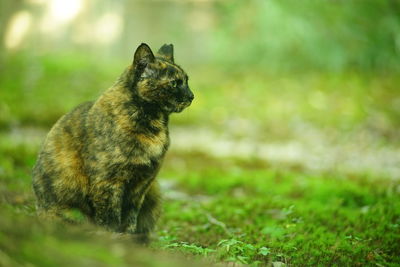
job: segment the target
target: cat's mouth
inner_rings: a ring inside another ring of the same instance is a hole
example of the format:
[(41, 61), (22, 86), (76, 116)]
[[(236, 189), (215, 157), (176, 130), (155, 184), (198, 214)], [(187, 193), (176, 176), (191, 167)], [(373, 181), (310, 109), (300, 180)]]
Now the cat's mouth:
[(183, 110), (191, 105), (192, 100), (188, 101), (185, 101), (177, 103), (177, 104), (174, 108), (173, 112), (174, 112), (178, 113), (183, 111)]

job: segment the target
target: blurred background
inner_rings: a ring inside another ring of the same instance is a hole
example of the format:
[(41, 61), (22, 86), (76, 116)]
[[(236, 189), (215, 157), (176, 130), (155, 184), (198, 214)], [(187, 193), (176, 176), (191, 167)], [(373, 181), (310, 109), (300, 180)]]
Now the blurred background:
[[(400, 4), (397, 0), (377, 1), (272, 1), (254, 0), (128, 1), (58, 0), (0, 1), (0, 128), (4, 131), (21, 131), (30, 127), (47, 130), (60, 116), (81, 102), (94, 99), (112, 84), (125, 67), (131, 62), (136, 46), (145, 41), (156, 51), (163, 43), (174, 43), (176, 61), (187, 71), (196, 98), (190, 109), (172, 118), (172, 149), (197, 150), (218, 156), (256, 157), (271, 162), (282, 162), (314, 169), (346, 168), (352, 170), (364, 169), (398, 175), (400, 166), (399, 152), (400, 100), (399, 76), (400, 64)], [(189, 141), (195, 132), (197, 142)]]
[(175, 266), (155, 257), (153, 253), (133, 249), (131, 242), (120, 242), (112, 235), (93, 235), (93, 230), (39, 223), (36, 218), (31, 182), (31, 173), (39, 148), (51, 126), (64, 114), (82, 102), (95, 99), (111, 85), (132, 61), (134, 50), (144, 41), (155, 51), (165, 43), (175, 44), (175, 60), (188, 73), (195, 98), (191, 106), (179, 114), (173, 114), (170, 121), (171, 145), (158, 178), (163, 188), (164, 213), (156, 231), (154, 247), (181, 251), (193, 256), (209, 256), (215, 261), (229, 261), (256, 266), (280, 266), (284, 264), (320, 266), (390, 266), (399, 262), (400, 209), (400, 0), (124, 0), (0, 0), (0, 266), (17, 266), (31, 264), (41, 266), (133, 266)]

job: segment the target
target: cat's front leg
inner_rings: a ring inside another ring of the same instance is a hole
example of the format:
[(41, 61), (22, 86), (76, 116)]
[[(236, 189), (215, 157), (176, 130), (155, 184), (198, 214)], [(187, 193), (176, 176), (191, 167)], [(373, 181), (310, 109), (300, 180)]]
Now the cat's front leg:
[(121, 182), (111, 181), (104, 179), (92, 185), (91, 195), (94, 211), (94, 222), (99, 225), (104, 226), (109, 229), (116, 232), (122, 232), (123, 230), (121, 224), (121, 215), (122, 199), (124, 191), (124, 184)]
[(159, 190), (159, 186), (157, 183), (153, 182), (150, 187), (148, 191), (145, 195), (142, 203), (136, 221), (136, 225), (133, 232), (131, 232), (136, 242), (145, 244), (149, 243), (149, 236), (151, 232), (152, 232), (159, 217), (161, 212), (161, 199)]

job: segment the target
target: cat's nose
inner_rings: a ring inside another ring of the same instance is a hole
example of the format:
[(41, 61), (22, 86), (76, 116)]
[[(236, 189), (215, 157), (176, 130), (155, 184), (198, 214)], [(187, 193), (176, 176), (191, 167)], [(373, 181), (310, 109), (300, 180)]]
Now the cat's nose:
[(189, 91), (188, 95), (188, 99), (191, 103), (192, 102), (194, 98), (194, 94), (190, 91)]

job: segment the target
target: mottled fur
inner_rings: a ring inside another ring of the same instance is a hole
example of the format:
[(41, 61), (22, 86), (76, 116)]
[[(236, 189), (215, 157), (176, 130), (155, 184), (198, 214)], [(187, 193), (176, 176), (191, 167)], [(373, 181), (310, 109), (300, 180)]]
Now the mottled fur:
[(132, 233), (143, 241), (147, 240), (149, 232), (153, 229), (160, 212), (160, 194), (155, 178), (169, 145), (168, 120), (170, 112), (180, 112), (192, 102), (193, 95), (188, 86), (188, 78), (185, 72), (173, 62), (173, 45), (165, 45), (161, 47), (156, 57), (145, 43), (136, 49), (133, 62), (124, 72), (113, 86), (107, 90), (94, 102), (83, 103), (61, 118), (52, 128), (46, 138), (33, 171), (33, 186), (37, 199), (39, 214), (60, 216), (64, 209), (77, 208), (95, 223), (114, 231)]

